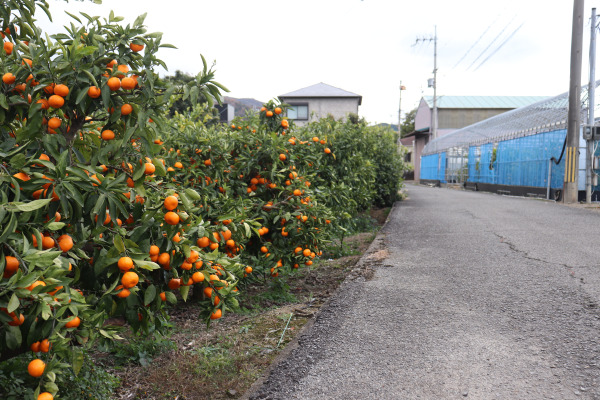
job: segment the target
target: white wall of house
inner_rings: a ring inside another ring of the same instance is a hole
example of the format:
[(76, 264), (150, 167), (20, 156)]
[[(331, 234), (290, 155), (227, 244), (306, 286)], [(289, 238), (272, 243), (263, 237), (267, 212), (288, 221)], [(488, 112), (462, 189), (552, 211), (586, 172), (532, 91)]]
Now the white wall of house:
[(285, 103), (293, 105), (296, 104), (308, 104), (308, 108), (309, 120), (294, 120), (295, 124), (301, 126), (307, 124), (308, 122), (324, 118), (331, 114), (336, 120), (346, 118), (347, 114), (352, 113), (358, 114), (359, 98), (300, 98), (302, 97), (286, 98), (282, 97), (281, 100)]

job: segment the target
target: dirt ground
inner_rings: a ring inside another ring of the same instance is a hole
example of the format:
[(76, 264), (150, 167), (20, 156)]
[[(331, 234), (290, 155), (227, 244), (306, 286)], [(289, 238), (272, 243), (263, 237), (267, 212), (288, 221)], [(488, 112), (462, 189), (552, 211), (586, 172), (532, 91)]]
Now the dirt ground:
[[(273, 289), (266, 293), (264, 287), (246, 287), (240, 302), (244, 312), (237, 314), (229, 313), (207, 330), (203, 321), (199, 319), (196, 304), (186, 302), (173, 311), (171, 321), (175, 327), (168, 339), (174, 344), (171, 350), (160, 352), (145, 366), (133, 362), (122, 366), (112, 366), (112, 372), (120, 378), (122, 383), (115, 395), (115, 399), (124, 400), (136, 399), (163, 400), (235, 399), (240, 397), (266, 370), (274, 359), (296, 335), (333, 293), (353, 268), (375, 237), (376, 231), (355, 234), (344, 239), (344, 256), (336, 259), (326, 258), (327, 254), (312, 268), (299, 271), (286, 281), (290, 291)], [(384, 224), (390, 208), (370, 211), (377, 228)]]

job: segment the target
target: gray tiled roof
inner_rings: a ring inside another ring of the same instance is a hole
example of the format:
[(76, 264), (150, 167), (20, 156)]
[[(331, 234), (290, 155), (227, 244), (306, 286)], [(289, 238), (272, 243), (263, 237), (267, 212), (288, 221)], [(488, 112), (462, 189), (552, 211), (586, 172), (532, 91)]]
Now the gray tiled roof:
[(293, 91), (285, 94), (279, 95), (280, 98), (299, 97), (354, 97), (363, 98), (360, 95), (335, 87), (326, 84), (321, 82), (317, 84)]

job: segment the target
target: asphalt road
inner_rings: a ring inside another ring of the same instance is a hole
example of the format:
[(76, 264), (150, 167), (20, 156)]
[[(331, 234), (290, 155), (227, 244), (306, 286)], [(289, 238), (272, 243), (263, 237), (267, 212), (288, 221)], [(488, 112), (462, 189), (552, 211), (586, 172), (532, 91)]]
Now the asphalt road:
[(377, 257), (364, 258), (363, 263), (372, 263), (375, 271), (373, 278), (348, 280), (319, 314), (313, 325), (302, 334), (296, 348), (275, 366), (265, 383), (249, 396), (253, 399), (600, 399), (600, 211), (566, 206), (552, 202), (446, 189), (408, 186), (408, 200), (397, 203), (376, 244)]

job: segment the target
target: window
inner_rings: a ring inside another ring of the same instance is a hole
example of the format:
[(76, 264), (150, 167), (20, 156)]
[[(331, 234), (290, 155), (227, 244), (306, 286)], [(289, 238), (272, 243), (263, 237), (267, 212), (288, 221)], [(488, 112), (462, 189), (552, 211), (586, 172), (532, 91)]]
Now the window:
[(287, 110), (287, 114), (288, 118), (295, 120), (308, 120), (308, 104), (298, 104), (296, 105), (291, 105), (291, 107)]

